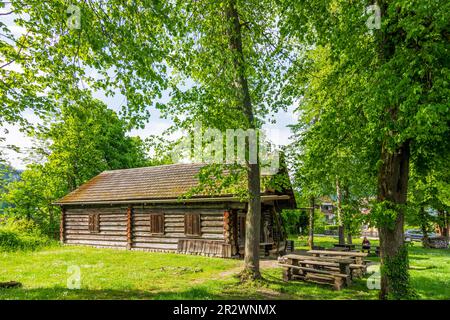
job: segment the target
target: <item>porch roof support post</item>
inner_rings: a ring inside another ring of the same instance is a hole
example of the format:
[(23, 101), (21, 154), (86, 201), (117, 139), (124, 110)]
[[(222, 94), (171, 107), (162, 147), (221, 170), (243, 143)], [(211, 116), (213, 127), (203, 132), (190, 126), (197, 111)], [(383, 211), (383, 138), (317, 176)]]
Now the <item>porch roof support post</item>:
[(65, 237), (64, 232), (65, 234), (65, 221), (66, 209), (63, 207), (61, 207), (61, 211), (60, 226), (60, 243), (63, 244), (64, 244)]
[(133, 208), (130, 204), (127, 209), (127, 247), (126, 245), (127, 250), (131, 250), (132, 244), (132, 216)]

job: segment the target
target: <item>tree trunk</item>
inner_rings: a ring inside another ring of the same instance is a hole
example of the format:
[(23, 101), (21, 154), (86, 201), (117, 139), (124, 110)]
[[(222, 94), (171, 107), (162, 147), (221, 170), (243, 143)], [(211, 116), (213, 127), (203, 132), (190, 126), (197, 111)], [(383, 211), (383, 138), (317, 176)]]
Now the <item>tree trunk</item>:
[(381, 284), (380, 299), (386, 299), (389, 297), (396, 299), (406, 298), (409, 294), (409, 284), (408, 259), (407, 250), (404, 243), (404, 207), (407, 197), (407, 187), (409, 175), (409, 159), (410, 155), (409, 142), (405, 142), (393, 152), (383, 146), (381, 154), (382, 164), (379, 169), (378, 182), (378, 193), (377, 198), (378, 202), (384, 204), (383, 210), (390, 210), (396, 212), (396, 217), (392, 218), (386, 214), (379, 225), (379, 230), (381, 261)]
[(337, 218), (338, 228), (339, 244), (345, 244), (345, 240), (344, 227), (342, 213), (342, 193), (338, 177), (336, 180), (336, 184), (337, 204)]
[(250, 164), (248, 174), (248, 186), (250, 193), (250, 199), (248, 205), (248, 210), (246, 220), (245, 256), (244, 261), (245, 265), (244, 272), (245, 275), (253, 279), (260, 278), (259, 263), (260, 223), (261, 218), (260, 187), (260, 178), (259, 165)]
[(315, 200), (314, 196), (311, 196), (310, 199), (309, 221), (309, 231), (308, 244), (311, 250), (312, 248), (313, 250), (314, 242), (314, 214)]
[(350, 230), (347, 230), (347, 244), (352, 244), (352, 236)]
[[(347, 219), (344, 219), (348, 222), (345, 224), (344, 222), (344, 226), (346, 230), (347, 234), (347, 242), (348, 244), (352, 244), (352, 228), (351, 221), (348, 216), (349, 214), (349, 212), (344, 213), (346, 214)], [(348, 183), (345, 184), (344, 193), (344, 199), (346, 204), (348, 205), (350, 204), (349, 187)]]
[(447, 240), (447, 243), (449, 240), (449, 222), (449, 213), (448, 211), (444, 211), (444, 221), (443, 236), (445, 236)]
[[(378, 222), (379, 228), (381, 267), (381, 284), (380, 299), (392, 298), (397, 299), (409, 298), (411, 294), (409, 282), (409, 270), (408, 253), (404, 241), (404, 214), (407, 197), (407, 193), (409, 174), (410, 150), (410, 141), (406, 140), (396, 145), (394, 149), (387, 147), (388, 142), (395, 141), (398, 134), (395, 128), (398, 121), (399, 104), (385, 106), (387, 120), (380, 121), (387, 121), (386, 128), (389, 128), (388, 135), (382, 142), (380, 156), (381, 164), (378, 168), (378, 189), (377, 200), (380, 206), (378, 209), (382, 210), (381, 218)], [(388, 22), (380, 32), (375, 33), (379, 60), (382, 65), (389, 62), (396, 52), (397, 47), (405, 37), (405, 33), (401, 33), (401, 29), (395, 28), (396, 32), (388, 29), (395, 26), (399, 18), (399, 10), (388, 17), (389, 1), (383, 0), (378, 2), (380, 9), (381, 18)]]
[(428, 224), (427, 214), (424, 207), (422, 205), (420, 208), (420, 214), (419, 212), (420, 218), (421, 230), (423, 235), (422, 242), (423, 247), (425, 248), (429, 248), (430, 246), (428, 233), (428, 229), (427, 222)]
[(54, 216), (53, 207), (50, 202), (50, 204), (46, 207), (48, 207), (49, 213), (49, 233), (50, 233), (52, 238), (56, 238), (58, 234), (57, 234), (54, 223)]
[(443, 210), (439, 210), (438, 213), (439, 220), (439, 224), (438, 226), (440, 235), (446, 238), (448, 242), (449, 238), (449, 215), (447, 211)]
[[(260, 278), (259, 263), (259, 251), (260, 235), (261, 213), (260, 190), (260, 168), (258, 156), (256, 156), (257, 160), (257, 164), (247, 163), (249, 200), (248, 205), (248, 210), (246, 219), (245, 256), (244, 260), (245, 264), (243, 273), (242, 274), (243, 278), (248, 278), (255, 279)], [(229, 48), (232, 52), (235, 77), (234, 85), (237, 91), (237, 96), (239, 97), (243, 113), (247, 122), (247, 126), (251, 129), (256, 129), (256, 127), (251, 99), (248, 85), (248, 81), (245, 72), (245, 61), (242, 46), (241, 24), (239, 20), (239, 16), (236, 4), (236, 0), (229, 0), (226, 5), (225, 14), (228, 25), (227, 33), (229, 40)]]

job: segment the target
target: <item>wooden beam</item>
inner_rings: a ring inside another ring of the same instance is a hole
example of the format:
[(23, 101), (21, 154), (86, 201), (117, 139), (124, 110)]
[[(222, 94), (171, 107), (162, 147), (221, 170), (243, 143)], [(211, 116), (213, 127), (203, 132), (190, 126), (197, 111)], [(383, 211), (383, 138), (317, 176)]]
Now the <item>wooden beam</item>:
[(230, 212), (227, 210), (225, 210), (223, 216), (223, 228), (225, 243), (228, 244), (230, 243)]
[(127, 209), (127, 250), (131, 250), (132, 244), (132, 216), (133, 208), (130, 204)]
[(65, 217), (66, 209), (63, 207), (61, 207), (61, 211), (60, 226), (60, 243), (63, 244), (64, 244), (65, 222)]

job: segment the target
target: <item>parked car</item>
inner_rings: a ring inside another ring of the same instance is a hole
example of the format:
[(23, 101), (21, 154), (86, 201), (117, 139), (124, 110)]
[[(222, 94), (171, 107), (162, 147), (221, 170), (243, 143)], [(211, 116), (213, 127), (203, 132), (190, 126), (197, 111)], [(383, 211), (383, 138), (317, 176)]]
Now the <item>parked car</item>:
[[(412, 229), (410, 230), (406, 230), (405, 235), (405, 240), (408, 241), (422, 241), (423, 237), (423, 235), (422, 231), (416, 229)], [(431, 232), (431, 233), (428, 234), (429, 237), (433, 237), (437, 235), (436, 234)]]

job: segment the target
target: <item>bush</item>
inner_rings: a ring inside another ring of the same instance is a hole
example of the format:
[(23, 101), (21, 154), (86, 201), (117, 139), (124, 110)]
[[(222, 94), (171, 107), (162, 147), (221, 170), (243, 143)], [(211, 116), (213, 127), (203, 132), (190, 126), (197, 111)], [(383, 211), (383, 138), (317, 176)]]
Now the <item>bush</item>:
[(314, 214), (315, 219), (314, 224), (314, 233), (317, 234), (325, 234), (325, 230), (328, 225), (324, 214), (320, 211), (319, 210), (315, 210), (315, 216)]
[(308, 216), (307, 212), (298, 210), (283, 210), (281, 214), (284, 226), (286, 231), (288, 235), (298, 235), (300, 232), (301, 227), (302, 234), (306, 234), (308, 225)]
[(41, 233), (37, 227), (32, 221), (24, 219), (13, 219), (9, 218), (0, 222), (0, 251), (34, 250), (51, 244), (56, 243)]

